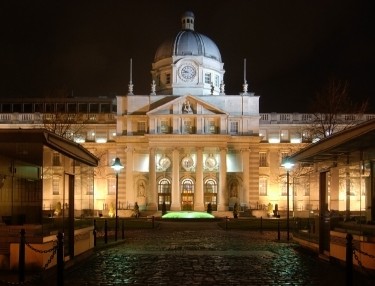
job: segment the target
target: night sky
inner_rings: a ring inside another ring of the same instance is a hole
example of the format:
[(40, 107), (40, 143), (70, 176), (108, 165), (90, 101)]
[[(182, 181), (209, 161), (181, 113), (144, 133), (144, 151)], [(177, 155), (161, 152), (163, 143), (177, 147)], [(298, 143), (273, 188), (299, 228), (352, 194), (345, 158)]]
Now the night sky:
[(156, 50), (163, 41), (176, 35), (181, 28), (180, 17), (187, 9), (195, 14), (195, 30), (211, 38), (219, 48), (224, 62), (226, 94), (238, 94), (242, 91), (244, 58), (247, 58), (246, 71), (249, 90), (260, 96), (260, 112), (308, 112), (310, 99), (332, 79), (348, 82), (352, 99), (356, 101), (370, 98), (370, 111), (375, 112), (375, 55), (375, 5), (373, 0), (294, 0), (237, 0), (227, 1), (191, 0), (187, 1), (173, 0), (121, 0), (31, 1), (2, 0), (0, 4), (0, 97), (40, 97), (73, 95), (77, 97), (98, 96), (113, 96), (119, 94), (126, 94), (129, 81), (129, 62), (132, 57), (134, 94), (150, 94), (151, 67)]

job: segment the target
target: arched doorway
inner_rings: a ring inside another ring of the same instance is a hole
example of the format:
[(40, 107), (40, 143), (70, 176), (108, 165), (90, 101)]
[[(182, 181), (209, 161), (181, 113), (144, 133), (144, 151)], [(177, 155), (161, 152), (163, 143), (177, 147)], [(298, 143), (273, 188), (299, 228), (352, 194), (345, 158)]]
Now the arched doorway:
[(209, 179), (207, 179), (204, 184), (204, 201), (205, 209), (207, 209), (207, 206), (210, 202), (211, 204), (213, 212), (217, 210), (217, 181), (211, 178)]
[(194, 203), (193, 205), (194, 199), (194, 183), (192, 179), (186, 178), (188, 179), (183, 179), (181, 183), (181, 209), (184, 211), (190, 211), (194, 209)]
[(164, 202), (166, 206), (166, 210), (168, 211), (170, 210), (171, 200), (171, 184), (170, 180), (166, 178), (163, 178), (159, 180), (158, 187), (158, 210), (162, 210), (162, 206)]

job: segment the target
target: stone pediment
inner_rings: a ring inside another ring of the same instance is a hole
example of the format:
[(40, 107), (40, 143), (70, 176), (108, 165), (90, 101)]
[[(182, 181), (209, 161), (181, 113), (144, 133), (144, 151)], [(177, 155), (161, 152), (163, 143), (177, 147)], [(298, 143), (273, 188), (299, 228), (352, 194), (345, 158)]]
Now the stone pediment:
[(189, 114), (212, 115), (223, 115), (227, 113), (221, 109), (211, 104), (206, 102), (200, 98), (190, 95), (184, 95), (186, 96), (179, 97), (167, 102), (164, 100), (160, 102), (159, 106), (157, 101), (153, 104), (153, 108), (147, 112), (147, 115), (152, 115), (175, 114)]

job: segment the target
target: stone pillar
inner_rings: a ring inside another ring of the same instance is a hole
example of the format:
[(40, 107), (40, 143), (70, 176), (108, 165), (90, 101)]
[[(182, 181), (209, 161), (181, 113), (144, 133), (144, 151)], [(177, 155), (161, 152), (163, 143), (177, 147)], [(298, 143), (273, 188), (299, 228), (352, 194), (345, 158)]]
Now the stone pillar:
[(249, 171), (249, 158), (250, 150), (248, 149), (241, 149), (242, 153), (243, 171), (243, 188), (242, 186), (243, 194), (241, 203), (243, 203), (247, 205), (249, 208), (249, 184), (250, 180)]
[(130, 118), (127, 118), (127, 123), (126, 121), (127, 129), (127, 135), (132, 135), (133, 133), (132, 122)]
[(180, 188), (179, 171), (180, 165), (179, 152), (178, 148), (173, 150), (172, 159), (172, 184), (171, 205), (171, 210), (178, 211), (176, 210), (181, 210), (181, 195)]
[(126, 167), (125, 165), (126, 173), (126, 195), (127, 203), (132, 205), (133, 206), (135, 202), (135, 194), (133, 178), (133, 156), (134, 148), (130, 147), (129, 146), (126, 150)]
[(260, 150), (253, 146), (251, 148), (251, 153), (249, 149), (249, 156), (248, 160), (249, 164), (249, 168), (248, 175), (249, 173), (248, 185), (249, 189), (248, 190), (248, 206), (255, 209), (259, 202), (259, 151)]
[(156, 173), (155, 152), (155, 148), (150, 148), (149, 159), (149, 183), (150, 189), (148, 195), (148, 202), (147, 209), (150, 210), (157, 210), (158, 203), (157, 200), (157, 194)]
[(199, 211), (203, 211), (205, 210), (204, 201), (203, 180), (203, 152), (202, 148), (197, 148), (197, 156), (196, 177), (196, 183), (194, 199), (194, 210)]
[(227, 151), (226, 148), (222, 148), (221, 150), (220, 148), (220, 156), (219, 177), (219, 183), (218, 204), (218, 211), (226, 211), (227, 209), (226, 205), (227, 205), (226, 199), (227, 197), (226, 180), (227, 168), (226, 159), (226, 155)]

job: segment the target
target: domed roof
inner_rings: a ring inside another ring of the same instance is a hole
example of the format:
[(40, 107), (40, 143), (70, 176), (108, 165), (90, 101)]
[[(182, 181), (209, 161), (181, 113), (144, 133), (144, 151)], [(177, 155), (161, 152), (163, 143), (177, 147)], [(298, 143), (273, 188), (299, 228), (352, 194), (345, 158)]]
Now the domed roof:
[(221, 63), (221, 55), (219, 50), (217, 46), (211, 39), (204, 35), (194, 31), (194, 14), (191, 12), (185, 12), (181, 18), (182, 24), (182, 30), (173, 38), (167, 40), (162, 43), (158, 48), (156, 52), (154, 60), (157, 61), (174, 56), (203, 56), (215, 59)]

